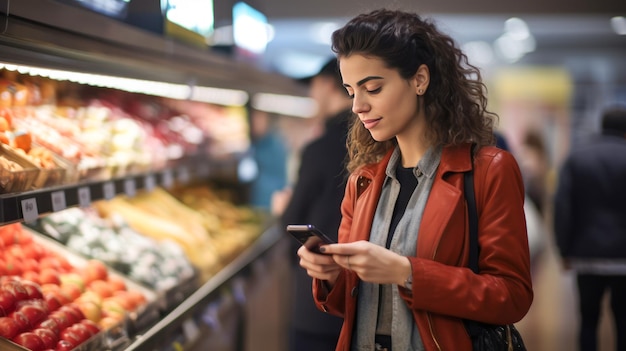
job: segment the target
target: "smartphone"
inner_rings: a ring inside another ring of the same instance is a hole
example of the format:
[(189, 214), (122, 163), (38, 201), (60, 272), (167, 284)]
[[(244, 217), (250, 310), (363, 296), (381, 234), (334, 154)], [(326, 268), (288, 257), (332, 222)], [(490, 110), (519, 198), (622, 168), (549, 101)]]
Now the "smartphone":
[(289, 225), (285, 228), (291, 235), (309, 250), (318, 253), (322, 253), (318, 250), (320, 246), (326, 244), (332, 244), (337, 242), (330, 238), (318, 229), (313, 225), (309, 224), (295, 224), (293, 225)]

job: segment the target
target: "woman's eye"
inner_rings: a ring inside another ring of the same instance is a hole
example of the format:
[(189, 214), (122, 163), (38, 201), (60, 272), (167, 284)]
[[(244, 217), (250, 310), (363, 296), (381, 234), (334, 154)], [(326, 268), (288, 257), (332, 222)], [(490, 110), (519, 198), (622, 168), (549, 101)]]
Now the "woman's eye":
[(368, 90), (366, 91), (370, 94), (376, 94), (380, 92), (381, 90), (380, 86), (379, 88), (374, 89), (370, 90)]

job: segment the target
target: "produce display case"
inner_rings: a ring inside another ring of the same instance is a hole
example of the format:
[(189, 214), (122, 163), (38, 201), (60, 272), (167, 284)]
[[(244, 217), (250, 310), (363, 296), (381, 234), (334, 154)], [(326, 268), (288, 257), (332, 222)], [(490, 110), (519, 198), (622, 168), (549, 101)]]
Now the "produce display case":
[[(245, 105), (249, 96), (256, 93), (305, 94), (304, 89), (290, 79), (196, 48), (192, 48), (168, 38), (163, 38), (80, 8), (68, 6), (56, 1), (21, 0), (12, 2), (0, 0), (0, 21), (2, 28), (0, 36), (0, 69), (14, 65), (23, 65), (38, 68), (73, 71), (78, 74), (103, 75), (182, 86), (187, 89), (185, 95), (172, 94), (173, 98), (183, 100), (210, 97), (208, 103), (229, 105), (227, 101), (210, 100), (222, 96), (207, 87), (232, 90), (239, 97), (238, 104)], [(40, 178), (36, 166), (25, 184), (0, 193), (0, 225), (21, 222), (31, 223), (50, 214), (71, 207), (88, 207), (94, 202), (122, 196), (134, 197), (139, 191), (150, 191), (157, 187), (170, 188), (216, 178), (228, 183), (238, 183), (237, 169), (246, 159), (246, 152), (230, 153), (235, 143), (222, 148), (216, 153), (198, 152), (160, 164), (138, 164), (127, 167), (88, 168), (94, 173), (88, 173), (60, 154), (55, 155), (55, 161), (65, 174), (58, 169), (44, 172)], [(246, 243), (245, 247), (231, 253), (228, 261), (209, 278), (198, 282), (195, 275), (183, 280), (177, 289), (163, 293), (151, 292), (150, 303), (142, 310), (132, 314), (87, 345), (82, 345), (74, 350), (175, 350), (178, 344), (195, 345), (211, 325), (201, 315), (214, 307), (224, 295), (234, 298), (236, 281), (246, 278), (251, 265), (265, 256), (283, 237), (281, 231), (267, 230), (271, 223), (264, 223), (258, 236)], [(0, 349), (24, 350), (20, 346), (0, 338)], [(231, 298), (231, 304), (220, 304), (222, 315), (234, 305), (241, 314), (241, 300), (233, 305)], [(214, 136), (227, 140), (228, 134), (221, 131)], [(228, 125), (211, 119), (213, 124)], [(74, 80), (71, 84), (84, 84)]]

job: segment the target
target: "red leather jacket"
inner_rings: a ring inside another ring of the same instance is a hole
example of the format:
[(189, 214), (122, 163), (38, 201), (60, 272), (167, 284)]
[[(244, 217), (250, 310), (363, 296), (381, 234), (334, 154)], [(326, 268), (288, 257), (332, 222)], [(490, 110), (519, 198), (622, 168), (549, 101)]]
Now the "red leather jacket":
[[(533, 298), (526, 227), (523, 207), (524, 195), (523, 183), (517, 163), (510, 153), (493, 147), (482, 147), (474, 158), (474, 176), (476, 201), (479, 217), (480, 275), (476, 275), (467, 267), (469, 254), (467, 209), (463, 193), (463, 173), (471, 169), (470, 144), (463, 144), (444, 148), (420, 227), (415, 257), (410, 257), (413, 277), (413, 292), (399, 287), (401, 295), (412, 312), (426, 350), (449, 351), (471, 351), (471, 344), (462, 319), (471, 319), (494, 324), (515, 323), (524, 317), (530, 307)], [(365, 166), (350, 175), (342, 205), (342, 220), (339, 232), (339, 242), (349, 242), (368, 239), (391, 152), (381, 162)], [(345, 318), (336, 350), (349, 351), (355, 318), (359, 279), (355, 272), (344, 270), (329, 293), (318, 279), (313, 281), (313, 294), (317, 305), (321, 310)]]

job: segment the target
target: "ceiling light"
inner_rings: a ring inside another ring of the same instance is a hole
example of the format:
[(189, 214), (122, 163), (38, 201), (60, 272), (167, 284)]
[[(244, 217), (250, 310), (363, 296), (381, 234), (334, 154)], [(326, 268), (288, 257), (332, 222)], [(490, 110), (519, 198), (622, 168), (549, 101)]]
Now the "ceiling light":
[(526, 22), (521, 19), (516, 17), (512, 17), (505, 21), (505, 32), (509, 34), (513, 39), (518, 40), (524, 40), (530, 36), (530, 32)]
[(306, 118), (311, 117), (317, 112), (317, 103), (311, 98), (277, 94), (259, 93), (253, 96), (251, 103), (252, 107), (258, 110), (268, 112), (276, 113), (289, 116)]
[(616, 16), (612, 18), (611, 19), (611, 26), (617, 35), (626, 35), (626, 18), (622, 16)]
[(5, 63), (0, 62), (0, 69), (5, 69), (9, 71), (16, 71), (22, 74), (28, 74), (32, 76), (38, 76), (60, 81), (68, 81), (92, 86), (115, 89), (134, 93), (138, 93), (175, 99), (180, 100), (190, 100), (210, 103), (228, 106), (242, 106), (246, 104), (248, 100), (248, 95), (245, 91), (219, 88), (196, 86), (191, 86), (187, 84), (178, 84), (104, 75), (60, 70), (35, 67)]

